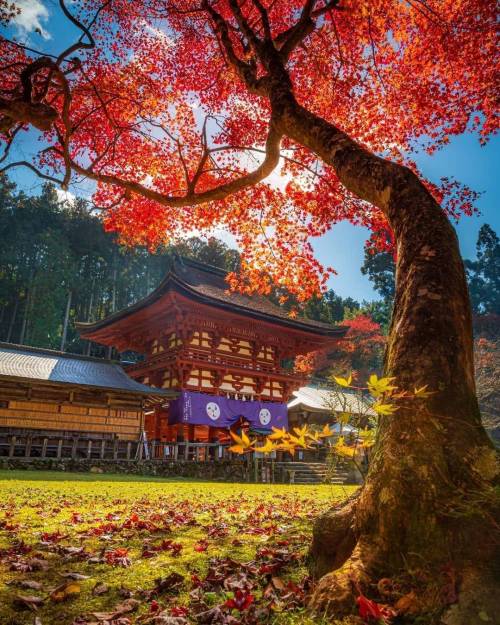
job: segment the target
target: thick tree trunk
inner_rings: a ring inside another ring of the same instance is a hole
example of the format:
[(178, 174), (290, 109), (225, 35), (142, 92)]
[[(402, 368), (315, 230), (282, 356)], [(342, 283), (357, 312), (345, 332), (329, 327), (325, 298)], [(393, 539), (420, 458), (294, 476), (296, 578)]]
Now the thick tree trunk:
[[(397, 246), (396, 296), (385, 362), (385, 374), (396, 378), (395, 383), (401, 390), (411, 391), (426, 384), (434, 393), (425, 399), (404, 402), (394, 415), (382, 417), (369, 474), (358, 498), (317, 520), (312, 551), (312, 570), (318, 577), (343, 565), (362, 583), (365, 575), (371, 580), (405, 575), (405, 571), (425, 570), (430, 580), (427, 590), (421, 589), (421, 612), (453, 600), (453, 592), (442, 598), (438, 584), (445, 586), (443, 575), (463, 575), (463, 579), (486, 580), (499, 553), (494, 533), (498, 528), (494, 521), (495, 507), (491, 486), (498, 472), (495, 453), (481, 423), (474, 383), (471, 315), (464, 270), (455, 233), (442, 209), (412, 171), (368, 153), (338, 129), (303, 109), (289, 95), (280, 102), (284, 115), (284, 133), (299, 143), (308, 147), (333, 168), (348, 191), (382, 209), (394, 233)], [(328, 603), (334, 609), (352, 609), (352, 593), (345, 589), (351, 583), (343, 573), (331, 573), (321, 580), (312, 604), (322, 611)]]

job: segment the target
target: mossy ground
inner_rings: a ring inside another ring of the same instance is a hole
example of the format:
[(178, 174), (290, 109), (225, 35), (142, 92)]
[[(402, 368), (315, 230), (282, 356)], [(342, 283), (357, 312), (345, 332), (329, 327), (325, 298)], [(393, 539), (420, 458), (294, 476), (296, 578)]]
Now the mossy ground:
[[(111, 610), (124, 599), (119, 590), (124, 587), (140, 598), (140, 591), (153, 588), (157, 579), (175, 571), (185, 577), (186, 581), (182, 591), (174, 597), (158, 599), (162, 608), (185, 605), (189, 602), (190, 580), (193, 573), (201, 577), (206, 573), (210, 558), (229, 556), (241, 563), (253, 560), (258, 550), (281, 542), (290, 546), (299, 557), (296, 563), (279, 573), (283, 581), (298, 581), (306, 575), (304, 558), (310, 539), (312, 523), (315, 517), (334, 503), (345, 498), (353, 491), (353, 487), (281, 485), (231, 484), (116, 475), (13, 472), (0, 472), (0, 624), (5, 625), (33, 625), (34, 614), (28, 610), (21, 610), (13, 604), (16, 595), (34, 595), (46, 599), (37, 612), (42, 625), (71, 625), (79, 615)], [(115, 566), (104, 562), (91, 564), (86, 558), (68, 556), (66, 547), (84, 547), (86, 553), (98, 558), (106, 551), (127, 548), (130, 567)], [(50, 590), (64, 582), (63, 573), (74, 572), (90, 577), (78, 582), (80, 594), (56, 604), (48, 597)], [(308, 625), (322, 621), (309, 617), (302, 609), (275, 611), (271, 621), (277, 625)], [(170, 550), (155, 552), (153, 557), (143, 557), (145, 545), (160, 543), (165, 538), (183, 546), (177, 557)], [(12, 571), (12, 565), (38, 556), (45, 559), (49, 565), (46, 571)], [(18, 585), (23, 580), (33, 580), (42, 583), (42, 590), (28, 590)], [(96, 598), (91, 591), (97, 583), (105, 583), (110, 590)], [(150, 609), (150, 601), (142, 600), (140, 608), (131, 618), (136, 620)], [(20, 540), (32, 549), (28, 554), (17, 553), (15, 546)], [(161, 528), (154, 532), (140, 526), (144, 520)], [(215, 603), (225, 600), (223, 594), (211, 597)], [(197, 551), (203, 540), (207, 543), (207, 551)], [(111, 522), (116, 529), (100, 531)]]

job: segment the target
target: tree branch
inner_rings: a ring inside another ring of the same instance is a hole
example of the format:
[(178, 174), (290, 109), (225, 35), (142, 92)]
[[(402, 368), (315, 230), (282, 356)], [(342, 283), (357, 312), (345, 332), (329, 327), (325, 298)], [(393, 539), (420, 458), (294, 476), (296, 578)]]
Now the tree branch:
[(18, 167), (25, 167), (29, 169), (33, 172), (39, 177), (50, 181), (58, 185), (62, 185), (63, 181), (52, 176), (45, 174), (37, 168), (32, 164), (27, 161), (17, 161), (7, 165), (0, 169), (0, 173), (3, 173), (11, 169)]
[(275, 46), (280, 52), (282, 57), (286, 62), (293, 51), (307, 36), (313, 32), (316, 26), (315, 20), (322, 15), (333, 9), (338, 9), (339, 0), (332, 0), (325, 2), (324, 6), (314, 10), (315, 5), (317, 0), (306, 0), (302, 10), (301, 15), (296, 24), (287, 30), (279, 34), (274, 40)]
[(236, 71), (247, 87), (252, 93), (263, 94), (262, 87), (262, 82), (257, 77), (255, 63), (248, 63), (240, 59), (236, 53), (230, 37), (228, 24), (224, 19), (210, 4), (207, 0), (204, 1), (204, 6), (215, 24), (215, 34), (219, 35), (220, 41), (230, 64)]
[[(275, 120), (271, 119), (269, 131), (266, 142), (266, 155), (262, 164), (253, 171), (236, 179), (200, 193), (190, 192), (183, 196), (169, 196), (149, 188), (137, 182), (123, 179), (116, 175), (97, 172), (90, 167), (83, 167), (70, 158), (70, 166), (73, 171), (90, 179), (117, 187), (129, 193), (133, 193), (154, 201), (163, 206), (175, 208), (186, 207), (224, 199), (230, 195), (255, 185), (265, 179), (275, 169), (279, 162), (282, 133)], [(19, 165), (27, 166), (37, 173), (36, 169), (28, 163), (22, 162), (9, 165), (7, 169)], [(48, 148), (64, 158), (65, 153), (56, 148)], [(49, 178), (60, 185), (62, 181)], [(41, 177), (46, 177), (42, 173)]]

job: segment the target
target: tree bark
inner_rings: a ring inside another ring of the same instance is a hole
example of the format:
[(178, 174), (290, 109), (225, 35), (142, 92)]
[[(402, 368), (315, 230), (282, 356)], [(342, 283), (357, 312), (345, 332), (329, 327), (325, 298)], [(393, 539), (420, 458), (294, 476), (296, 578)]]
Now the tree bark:
[[(357, 500), (327, 514), (317, 522), (311, 551), (313, 572), (321, 574), (347, 564), (351, 576), (355, 570), (376, 578), (397, 576), (410, 569), (433, 571), (431, 588), (421, 594), (430, 603), (436, 603), (435, 587), (444, 570), (460, 571), (466, 580), (490, 578), (493, 562), (500, 557), (494, 517), (498, 511), (490, 487), (499, 474), (493, 447), (482, 425), (475, 392), (471, 314), (464, 269), (455, 232), (444, 212), (416, 175), (409, 169), (371, 154), (333, 126), (302, 108), (289, 93), (273, 104), (281, 109), (284, 134), (310, 149), (335, 170), (341, 182), (352, 194), (382, 209), (394, 234), (397, 247), (396, 287), (395, 301), (385, 361), (385, 375), (394, 376), (397, 387), (410, 392), (426, 384), (433, 393), (427, 398), (403, 403), (394, 415), (381, 417), (377, 440), (369, 473)], [(329, 574), (320, 583), (312, 604), (320, 610), (330, 603), (338, 614), (339, 602), (332, 601), (333, 592), (346, 599), (339, 585), (339, 574)], [(468, 575), (467, 570), (482, 570), (480, 575)]]
[(14, 306), (10, 320), (6, 339), (6, 342), (10, 342), (11, 340), (14, 327), (17, 316), (17, 313), (19, 305), (19, 296), (17, 296), (15, 301)]
[(67, 333), (69, 317), (71, 307), (72, 295), (71, 289), (68, 293), (63, 324), (62, 334), (61, 338), (60, 351), (63, 352), (65, 351), (66, 342), (67, 338)]

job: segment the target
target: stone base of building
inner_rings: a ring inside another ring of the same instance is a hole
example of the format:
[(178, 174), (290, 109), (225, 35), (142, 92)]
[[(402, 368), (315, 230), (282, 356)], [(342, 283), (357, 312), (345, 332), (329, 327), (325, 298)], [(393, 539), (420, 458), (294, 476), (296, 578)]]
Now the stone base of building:
[(253, 472), (245, 462), (239, 461), (200, 462), (190, 461), (185, 462), (181, 461), (171, 462), (150, 460), (134, 461), (84, 459), (29, 458), (0, 458), (0, 470), (53, 471), (91, 473), (102, 473), (184, 478), (230, 482), (247, 482), (253, 480)]

